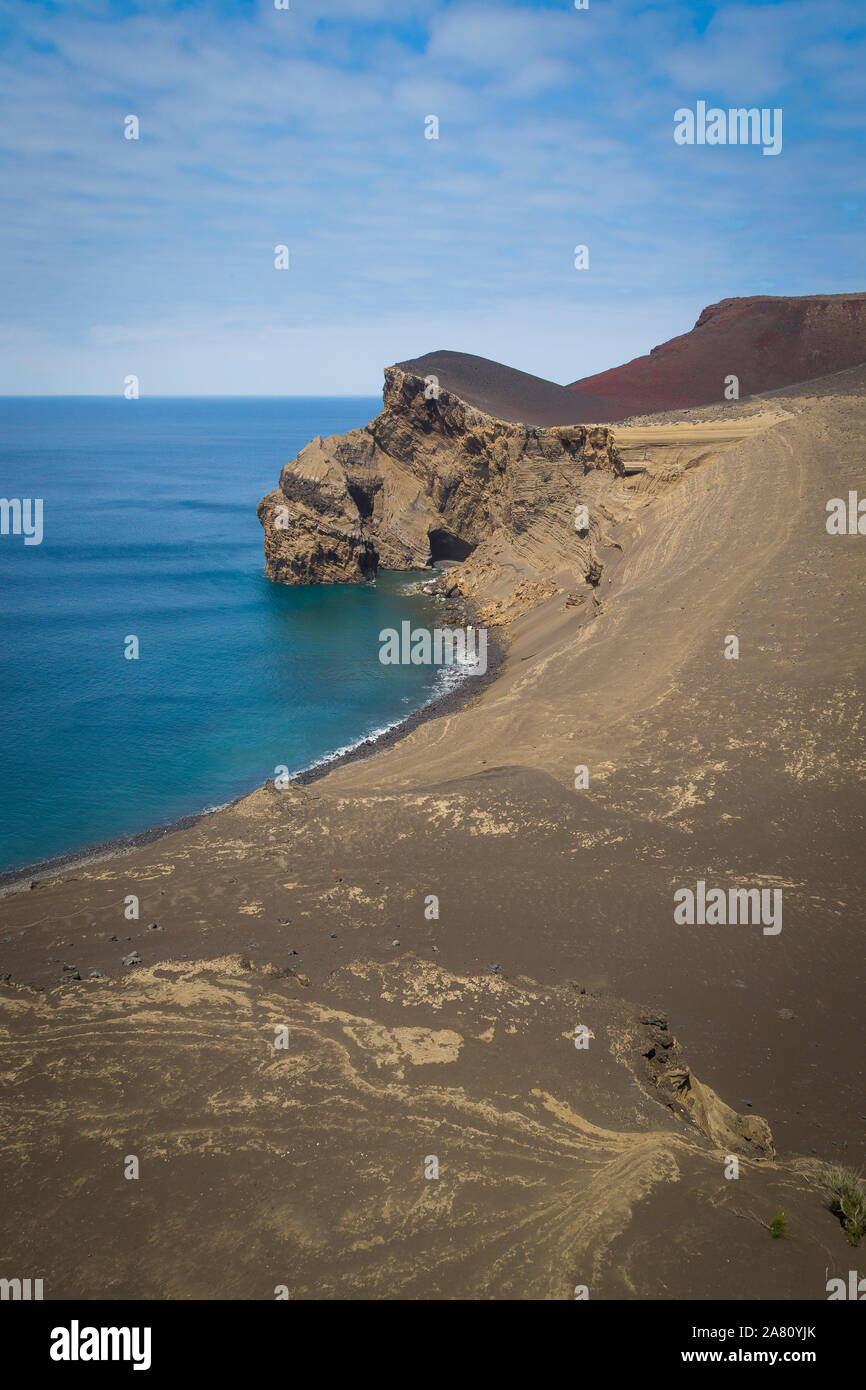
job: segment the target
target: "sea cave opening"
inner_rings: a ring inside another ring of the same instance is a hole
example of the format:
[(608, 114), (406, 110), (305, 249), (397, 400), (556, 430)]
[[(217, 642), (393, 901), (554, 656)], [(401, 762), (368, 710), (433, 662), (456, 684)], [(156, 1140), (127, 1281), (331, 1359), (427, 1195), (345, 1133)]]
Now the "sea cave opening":
[(430, 564), (436, 566), (443, 562), (463, 561), (472, 553), (474, 546), (444, 528), (438, 528), (427, 533), (430, 547)]

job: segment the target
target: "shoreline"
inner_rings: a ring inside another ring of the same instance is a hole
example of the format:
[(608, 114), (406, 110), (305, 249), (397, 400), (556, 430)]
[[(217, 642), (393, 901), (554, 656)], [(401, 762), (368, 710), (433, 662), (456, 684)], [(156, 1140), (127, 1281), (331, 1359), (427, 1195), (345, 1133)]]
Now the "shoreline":
[[(370, 759), (398, 742), (424, 722), (455, 711), (492, 683), (501, 671), (505, 656), (505, 644), (502, 627), (488, 628), (488, 670), (480, 677), (466, 676), (452, 687), (432, 696), (426, 703), (396, 723), (374, 734), (361, 738), (351, 746), (324, 757), (293, 774), (290, 780), (292, 785), (308, 786), (322, 779), (334, 770), (349, 763)], [(224, 810), (236, 805), (269, 784), (267, 779), (217, 807), (185, 815), (130, 835), (115, 837), (25, 866), (0, 872), (0, 899), (18, 893), (28, 891), (38, 883), (61, 876), (68, 871), (119, 857), (174, 833), (189, 829)], [(466, 605), (460, 616), (464, 625), (473, 619)], [(452, 612), (448, 619), (458, 616)]]
[[(516, 560), (556, 579), (529, 608), (501, 603), (506, 586), (495, 568), (468, 571), (480, 613), (502, 614), (488, 671), (447, 689), (459, 671), (430, 672), (394, 730), (370, 711), (371, 738), (298, 774), (283, 797), (272, 784), (174, 836), (40, 879), (37, 893), (3, 897), (4, 1070), (9, 1097), (28, 1097), (4, 1151), (10, 1267), (44, 1273), (54, 1295), (208, 1297), (221, 1260), (220, 1296), (271, 1295), (272, 1269), (294, 1296), (571, 1297), (579, 1279), (595, 1298), (824, 1299), (828, 1272), (849, 1270), (851, 1246), (817, 1179), (831, 1166), (862, 1171), (863, 971), (838, 967), (860, 959), (861, 817), (861, 607), (838, 602), (861, 581), (862, 555), (825, 531), (825, 499), (843, 494), (866, 445), (863, 396), (816, 406), (719, 442), (700, 418), (642, 486), (591, 478), (600, 505), (612, 495), (593, 595), (556, 569), (563, 539), (539, 512)], [(784, 892), (782, 935), (672, 922), (676, 888), (708, 876), (735, 887)], [(117, 1162), (144, 1135), (145, 1186), (134, 1210)], [(720, 1170), (718, 1153), (743, 1156), (748, 1212)], [(129, 1262), (127, 1240), (150, 1230), (153, 1259)], [(461, 622), (442, 592), (425, 627)], [(722, 636), (734, 627), (745, 663), (722, 663)], [(441, 1189), (423, 1176), (430, 1150), (447, 1160)], [(438, 1192), (465, 1217), (455, 1244)], [(783, 1214), (791, 1240), (769, 1242), (772, 1213)], [(646, 427), (660, 450), (671, 427)], [(672, 1228), (678, 1238), (660, 1265), (658, 1252)]]

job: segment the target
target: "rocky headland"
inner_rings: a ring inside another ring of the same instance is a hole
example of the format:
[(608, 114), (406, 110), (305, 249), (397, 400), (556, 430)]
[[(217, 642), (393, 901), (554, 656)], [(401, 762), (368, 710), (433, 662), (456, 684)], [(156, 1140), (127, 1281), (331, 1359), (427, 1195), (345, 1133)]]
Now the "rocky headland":
[(398, 367), (385, 371), (384, 408), (366, 427), (326, 439), (316, 438), (282, 471), (279, 488), (264, 497), (257, 510), (265, 532), (266, 574), (285, 583), (353, 583), (374, 580), (378, 569), (412, 570), (454, 560), (463, 562), (440, 583), (449, 596), (482, 601), (484, 619), (492, 621), (511, 615), (559, 588), (572, 591), (597, 585), (603, 569), (603, 551), (611, 543), (605, 531), (606, 502), (624, 469), (610, 428), (570, 425), (542, 428), (499, 420)]

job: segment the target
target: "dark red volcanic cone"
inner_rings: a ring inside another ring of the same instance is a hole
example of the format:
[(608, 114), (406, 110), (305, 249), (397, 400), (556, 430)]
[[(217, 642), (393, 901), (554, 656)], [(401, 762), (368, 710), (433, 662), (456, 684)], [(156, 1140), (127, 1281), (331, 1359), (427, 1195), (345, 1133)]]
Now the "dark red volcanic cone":
[(611, 421), (635, 414), (723, 402), (725, 377), (737, 376), (740, 396), (754, 395), (840, 371), (866, 361), (866, 293), (795, 298), (766, 296), (728, 299), (704, 309), (691, 332), (679, 336), (624, 365), (574, 382), (568, 389), (607, 402), (607, 413), (597, 417)]

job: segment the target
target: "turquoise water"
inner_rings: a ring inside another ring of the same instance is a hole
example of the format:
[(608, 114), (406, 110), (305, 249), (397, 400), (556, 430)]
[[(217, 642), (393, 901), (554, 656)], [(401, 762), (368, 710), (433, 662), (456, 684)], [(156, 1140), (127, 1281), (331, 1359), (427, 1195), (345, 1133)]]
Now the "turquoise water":
[[(22, 866), (219, 805), (259, 785), (281, 764), (294, 773), (411, 713), (434, 693), (436, 674), (431, 668), (381, 666), (377, 633), (407, 617), (420, 624), (432, 620), (432, 600), (406, 593), (407, 575), (382, 575), (376, 586), (288, 587), (266, 581), (256, 503), (277, 484), (281, 466), (312, 438), (362, 425), (381, 408), (376, 398), (199, 399), (0, 398), (0, 497), (43, 498), (44, 539), (27, 547), (21, 535), (0, 535), (0, 869)], [(124, 659), (125, 637), (139, 637), (139, 660)]]

